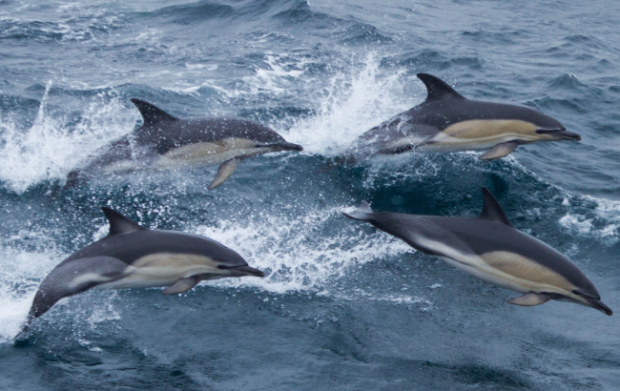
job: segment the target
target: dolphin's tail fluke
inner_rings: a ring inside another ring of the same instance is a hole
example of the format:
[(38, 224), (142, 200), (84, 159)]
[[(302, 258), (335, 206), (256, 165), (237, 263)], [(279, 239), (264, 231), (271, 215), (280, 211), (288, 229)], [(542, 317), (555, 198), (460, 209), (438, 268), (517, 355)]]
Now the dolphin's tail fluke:
[(343, 215), (352, 219), (363, 221), (365, 221), (369, 220), (370, 216), (373, 212), (369, 205), (366, 201), (362, 201), (359, 207), (355, 210), (351, 212), (343, 212)]

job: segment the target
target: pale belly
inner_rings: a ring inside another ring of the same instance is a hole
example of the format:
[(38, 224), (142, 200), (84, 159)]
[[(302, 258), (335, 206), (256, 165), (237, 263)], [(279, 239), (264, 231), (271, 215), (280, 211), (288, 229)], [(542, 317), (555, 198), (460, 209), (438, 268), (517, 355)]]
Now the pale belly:
[(270, 148), (245, 148), (225, 150), (201, 149), (200, 144), (191, 149), (187, 148), (174, 150), (165, 155), (148, 156), (141, 159), (119, 161), (104, 167), (103, 171), (108, 174), (121, 174), (129, 172), (148, 170), (162, 170), (182, 168), (188, 168), (222, 164), (224, 162), (233, 158), (245, 158), (271, 152)]
[(189, 153), (185, 154), (181, 153), (177, 153), (173, 155), (167, 154), (162, 156), (154, 162), (154, 168), (158, 169), (162, 169), (182, 167), (194, 167), (208, 165), (218, 165), (226, 161), (236, 157), (245, 158), (270, 152), (270, 148), (248, 148), (246, 149), (236, 149), (210, 153), (209, 151), (202, 153)]
[(153, 254), (142, 258), (135, 262), (125, 270), (122, 278), (109, 282), (98, 285), (96, 289), (150, 288), (148, 287), (160, 287), (169, 286), (181, 279), (199, 275), (217, 275), (226, 276), (231, 273), (227, 270), (217, 268), (218, 263), (207, 257), (197, 255), (175, 254), (163, 254)]
[(451, 265), (476, 277), (504, 288), (524, 293), (531, 292), (540, 292), (557, 293), (570, 297), (574, 296), (571, 291), (575, 287), (558, 274), (534, 262), (515, 254), (500, 252), (493, 252), (480, 256), (473, 254), (465, 254), (440, 242), (423, 238), (418, 238), (418, 242), (426, 248), (430, 249), (439, 254), (443, 254), (440, 258)]
[(521, 143), (526, 144), (532, 142), (532, 141), (524, 139), (521, 135), (515, 134), (505, 134), (500, 136), (493, 136), (477, 138), (470, 138), (464, 139), (444, 136), (427, 143), (423, 143), (415, 148), (416, 151), (423, 152), (454, 152), (469, 151), (488, 150), (499, 144), (517, 140)]
[(498, 269), (491, 267), (482, 260), (478, 262), (466, 264), (447, 257), (440, 257), (447, 263), (480, 279), (498, 286), (518, 292), (523, 293), (533, 292), (540, 293), (556, 293), (570, 297), (574, 296), (571, 291), (559, 286), (552, 284), (535, 281), (525, 278), (522, 276), (506, 273)]

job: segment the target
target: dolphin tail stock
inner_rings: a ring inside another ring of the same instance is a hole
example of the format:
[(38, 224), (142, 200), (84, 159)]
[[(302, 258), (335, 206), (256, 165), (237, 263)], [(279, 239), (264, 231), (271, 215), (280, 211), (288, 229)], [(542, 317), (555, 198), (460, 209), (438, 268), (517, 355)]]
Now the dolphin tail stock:
[(42, 282), (36, 293), (26, 321), (20, 332), (16, 338), (20, 336), (26, 331), (33, 320), (43, 315), (59, 301), (64, 298), (72, 296), (86, 291), (100, 284), (120, 278), (128, 265), (115, 258), (107, 256), (99, 256), (87, 258), (78, 259), (65, 264), (61, 264), (51, 271)]
[(343, 215), (347, 217), (355, 220), (364, 221), (368, 221), (370, 218), (370, 216), (373, 212), (370, 206), (367, 201), (362, 201), (359, 207), (355, 210), (351, 212), (342, 212)]

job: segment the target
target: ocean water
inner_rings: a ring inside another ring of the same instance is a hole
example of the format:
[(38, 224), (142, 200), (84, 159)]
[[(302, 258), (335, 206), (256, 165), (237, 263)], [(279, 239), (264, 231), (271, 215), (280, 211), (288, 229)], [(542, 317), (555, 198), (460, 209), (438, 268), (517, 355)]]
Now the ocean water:
[[(620, 48), (620, 18), (615, 1), (569, 2), (406, 0), (364, 1), (245, 0), (108, 2), (59, 0), (24, 1), (2, 0), (0, 10), (0, 389), (13, 390), (473, 390), (620, 390), (620, 330), (618, 319), (575, 304), (552, 302), (531, 309), (507, 304), (515, 293), (481, 282), (369, 226), (346, 219), (340, 212), (368, 199), (376, 210), (451, 216), (476, 216), (482, 206), (480, 186), (490, 187), (517, 228), (541, 239), (568, 256), (592, 280), (611, 309), (620, 310)], [(66, 256), (107, 233), (101, 206), (114, 207), (147, 227), (178, 230), (206, 235), (238, 251), (253, 266), (266, 271), (268, 277), (207, 282), (180, 296), (162, 296), (159, 289), (91, 291), (63, 301), (34, 323), (26, 341), (13, 342), (41, 279)], [(425, 100), (426, 92), (415, 73), (435, 73), (469, 98), (522, 104), (544, 111), (584, 138), (581, 142), (541, 143), (520, 147), (506, 159), (482, 163), (474, 153), (409, 155), (335, 168), (328, 163), (367, 129)], [(305, 147), (304, 152), (265, 155), (246, 160), (220, 188), (206, 191), (217, 167), (102, 178), (79, 188), (62, 188), (68, 173), (96, 149), (138, 127), (141, 119), (129, 98), (145, 99), (180, 117), (234, 115), (266, 123), (286, 138)]]

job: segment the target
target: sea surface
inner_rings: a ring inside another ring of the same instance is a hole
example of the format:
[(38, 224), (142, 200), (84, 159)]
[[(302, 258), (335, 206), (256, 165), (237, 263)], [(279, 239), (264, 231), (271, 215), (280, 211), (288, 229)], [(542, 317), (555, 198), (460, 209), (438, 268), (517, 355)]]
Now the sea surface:
[[(450, 216), (476, 216), (482, 207), (481, 186), (491, 188), (515, 227), (544, 241), (568, 256), (594, 282), (606, 304), (620, 311), (620, 14), (616, 0), (573, 1), (325, 0), (96, 1), (46, 0), (1, 0), (0, 13), (0, 390), (620, 390), (620, 317), (609, 317), (590, 308), (555, 301), (531, 308), (508, 305), (515, 293), (480, 281), (365, 224), (348, 220), (340, 214), (367, 199), (375, 210)], [(26, 339), (14, 342), (39, 283), (63, 258), (108, 233), (101, 206), (113, 207), (148, 228), (169, 229), (206, 235), (236, 250), (254, 267), (264, 270), (268, 277), (204, 282), (185, 294), (164, 297), (159, 289), (95, 290), (64, 300), (34, 323)], [(366, 130), (422, 102), (427, 94), (417, 72), (436, 74), (468, 98), (523, 104), (559, 119), (569, 131), (581, 134), (584, 141), (530, 144), (499, 161), (482, 162), (477, 153), (411, 154), (335, 167), (330, 163)], [(68, 173), (101, 147), (138, 127), (142, 120), (130, 98), (144, 99), (179, 117), (238, 116), (269, 125), (289, 141), (304, 145), (304, 152), (270, 154), (247, 159), (220, 188), (206, 190), (218, 167), (199, 167), (180, 171), (140, 172), (116, 178), (102, 176), (80, 187), (63, 188)]]

